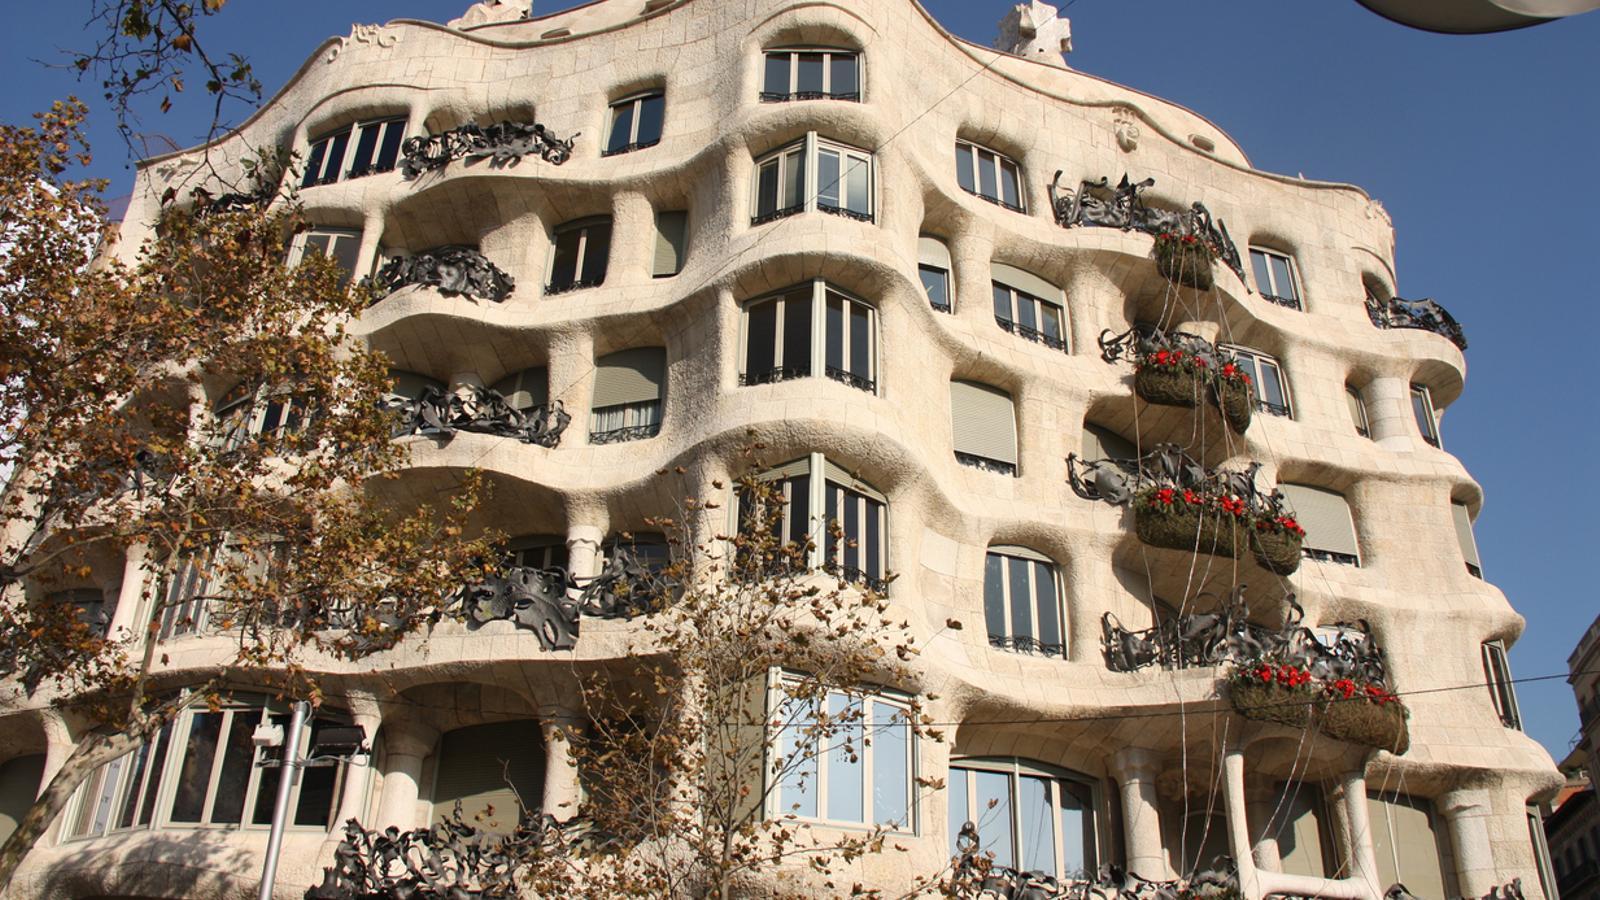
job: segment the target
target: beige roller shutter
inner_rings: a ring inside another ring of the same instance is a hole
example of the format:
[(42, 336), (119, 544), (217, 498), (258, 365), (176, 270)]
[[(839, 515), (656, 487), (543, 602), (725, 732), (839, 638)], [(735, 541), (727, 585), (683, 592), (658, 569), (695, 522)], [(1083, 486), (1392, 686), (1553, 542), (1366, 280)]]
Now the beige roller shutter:
[(825, 460), (824, 470), (826, 479), (882, 503), (887, 503), (886, 498), (872, 486), (858, 479), (851, 473), (835, 463), (831, 460)]
[(1091, 462), (1106, 459), (1132, 460), (1138, 458), (1137, 449), (1133, 443), (1104, 427), (1086, 423), (1083, 429), (1081, 459)]
[(687, 215), (686, 211), (661, 211), (656, 214), (656, 224), (657, 236), (652, 272), (655, 277), (664, 277), (674, 275), (682, 270), (686, 255)]
[(947, 245), (940, 239), (926, 235), (919, 237), (919, 264), (934, 266), (948, 271), (952, 270), (951, 256)]
[(495, 384), (492, 388), (505, 398), (508, 405), (515, 409), (522, 410), (545, 405), (548, 397), (548, 376), (546, 367), (532, 367), (513, 374)]
[(1442, 900), (1446, 897), (1444, 876), (1430, 803), (1401, 795), (1369, 796), (1367, 805), (1381, 885), (1404, 884), (1411, 895), (1427, 900)]
[(1013, 400), (1007, 392), (986, 385), (963, 381), (952, 381), (950, 387), (954, 448), (958, 452), (1015, 465), (1017, 461), (1017, 441)]
[(1282, 872), (1317, 877), (1326, 877), (1330, 875), (1323, 852), (1323, 835), (1328, 833), (1324, 820), (1324, 805), (1322, 791), (1317, 785), (1308, 783), (1286, 783), (1281, 785), (1279, 802), (1275, 806), (1275, 820), (1271, 823), (1279, 844)]
[(1016, 545), (1004, 545), (997, 544), (988, 546), (987, 553), (996, 554), (1030, 560), (1054, 566), (1054, 562), (1050, 557), (1029, 548)]
[(539, 722), (531, 719), (462, 728), (446, 733), (441, 740), (434, 783), (432, 823), (438, 823), (451, 814), (457, 801), (461, 802), (463, 821), (490, 832), (509, 833), (518, 821), (517, 795), (533, 809), (541, 805), (545, 768), (545, 747)]
[(781, 480), (801, 475), (807, 475), (810, 471), (810, 457), (805, 457), (763, 472), (758, 476), (758, 480), (764, 481), (775, 480)]
[(993, 280), (1058, 306), (1063, 305), (1062, 291), (1055, 285), (1027, 271), (1001, 263), (991, 263), (991, 276)]
[(1465, 560), (1469, 565), (1481, 571), (1481, 563), (1476, 545), (1469, 511), (1466, 505), (1462, 503), (1452, 502), (1452, 511), (1456, 534)]
[(1292, 484), (1282, 484), (1278, 486), (1287, 497), (1296, 519), (1306, 531), (1304, 545), (1312, 549), (1360, 557), (1352, 516), (1347, 502), (1341, 494), (1323, 488)]
[(597, 362), (592, 408), (597, 409), (620, 405), (647, 402), (661, 399), (665, 380), (665, 349), (659, 347), (631, 349), (608, 355)]

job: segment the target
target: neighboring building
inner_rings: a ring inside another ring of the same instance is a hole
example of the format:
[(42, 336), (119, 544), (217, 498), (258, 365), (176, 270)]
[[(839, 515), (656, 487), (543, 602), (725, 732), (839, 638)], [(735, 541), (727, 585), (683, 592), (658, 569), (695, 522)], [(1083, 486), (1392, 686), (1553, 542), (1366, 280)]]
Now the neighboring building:
[(1573, 688), (1579, 712), (1580, 725), (1578, 737), (1578, 747), (1585, 759), (1590, 783), (1600, 784), (1600, 616), (1596, 617), (1580, 639), (1569, 658), (1569, 682)]
[(1357, 0), (1365, 7), (1398, 23), (1425, 30), (1445, 33), (1468, 34), (1505, 31), (1536, 25), (1600, 8), (1600, 0)]
[[(424, 281), (428, 258), (473, 278), (465, 294), (403, 283), (364, 314), (356, 330), (393, 358), (401, 393), (493, 387), (524, 411), (560, 401), (574, 421), (534, 442), (463, 432), (447, 443), (412, 438), (419, 492), (471, 467), (485, 470), (497, 489), (484, 523), (516, 536), (517, 563), (594, 574), (619, 535), (672, 508), (649, 473), (683, 464), (710, 494), (737, 472), (747, 433), (767, 444), (800, 529), (833, 515), (853, 540), (816, 558), (863, 582), (898, 572), (888, 594), (925, 649), (917, 664), (932, 720), (957, 724), (848, 782), (830, 826), (862, 824), (920, 775), (946, 784), (902, 809), (906, 852), (864, 858), (850, 877), (891, 893), (947, 864), (955, 832), (972, 818), (1002, 862), (1067, 874), (1113, 862), (1153, 880), (1188, 874), (1226, 854), (1250, 867), (1244, 890), (1375, 900), (1398, 881), (1419, 897), (1478, 896), (1519, 878), (1529, 899), (1545, 896), (1533, 805), (1560, 786), (1549, 755), (1521, 731), (1504, 652), (1524, 623), (1484, 574), (1470, 531), (1483, 494), (1441, 436), (1440, 420), (1465, 385), (1461, 332), (1437, 304), (1397, 301), (1392, 223), (1361, 189), (1256, 171), (1229, 136), (1195, 113), (1111, 82), (957, 40), (912, 0), (604, 0), (534, 20), (513, 4), (481, 4), (452, 26), (401, 21), (327, 41), (261, 111), (211, 150), (224, 171), (256, 146), (289, 145), (307, 162), (300, 193), (313, 224), (296, 251), (330, 253), (355, 275)], [(558, 726), (575, 720), (572, 680), (625, 653), (632, 623), (589, 621), (572, 651), (501, 621), (476, 632), (446, 621), (426, 648), (330, 672), (324, 711), (308, 733), (350, 720), (374, 737), (371, 764), (308, 769), (296, 788), (277, 894), (297, 898), (330, 862), (345, 819), (404, 829), (427, 825), (462, 800), (469, 812), (511, 809), (499, 759), (524, 797), (557, 811), (580, 797)], [(11, 897), (253, 894), (276, 770), (253, 767), (255, 726), (282, 720), (270, 701), (188, 712), (159, 741), (95, 774), (18, 875)], [(1219, 669), (1138, 667), (1154, 637), (1124, 634), (1206, 609), (1244, 582), (1258, 634), (1276, 633), (1298, 603), (1315, 639), (1371, 662), (1387, 650), (1381, 681), (1409, 707), (1409, 748), (1403, 754), (1216, 710)], [(1284, 578), (1255, 561), (1148, 547), (1133, 533), (1132, 514), (1075, 493), (1064, 462), (1135, 456), (1163, 442), (1179, 442), (1204, 466), (1261, 464), (1255, 483), (1284, 490), (1306, 530), (1304, 563)], [(1145, 323), (1194, 334), (1251, 375), (1243, 437), (1211, 414), (1136, 400), (1127, 363), (1107, 363), (1095, 342)], [(74, 745), (71, 721), (23, 703), (0, 712), (0, 828)], [(477, 158), (434, 167), (403, 140), (504, 121), (540, 124), (572, 147), (518, 129), (515, 166)], [(62, 597), (119, 632), (139, 626), (142, 562), (113, 560)], [(1177, 288), (1152, 264), (1152, 232), (1176, 230), (1238, 252), (1205, 292)], [(143, 162), (121, 233), (125, 255), (151, 235), (162, 195), (197, 167), (194, 150)], [(225, 650), (197, 604), (157, 623), (171, 672), (203, 667)], [(285, 426), (242, 396), (221, 391), (209, 406), (252, 430)], [(159, 590), (177, 602), (200, 596), (202, 571), (188, 566)], [(1013, 46), (1059, 48), (1067, 28), (1046, 22)], [(1342, 644), (1336, 624), (1370, 622), (1369, 643)], [(666, 544), (636, 532), (648, 557)]]
[(1552, 869), (1563, 900), (1593, 900), (1600, 897), (1600, 803), (1596, 799), (1596, 790), (1586, 771), (1587, 758), (1584, 750), (1580, 748), (1573, 751), (1559, 766), (1567, 781), (1552, 803), (1554, 811), (1544, 818)]

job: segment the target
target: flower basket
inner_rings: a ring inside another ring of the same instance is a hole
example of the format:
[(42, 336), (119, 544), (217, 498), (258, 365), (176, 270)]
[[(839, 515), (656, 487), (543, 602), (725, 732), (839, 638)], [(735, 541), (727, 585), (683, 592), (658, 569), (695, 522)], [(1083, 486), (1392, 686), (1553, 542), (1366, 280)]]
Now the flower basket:
[(1406, 709), (1399, 701), (1391, 698), (1383, 702), (1376, 702), (1358, 696), (1351, 699), (1333, 699), (1325, 705), (1321, 712), (1322, 730), (1331, 737), (1388, 751), (1397, 755), (1405, 754), (1409, 747), (1409, 734)]
[(1250, 531), (1250, 543), (1252, 552), (1256, 560), (1261, 566), (1278, 575), (1290, 575), (1299, 568), (1302, 557), (1302, 537), (1297, 533), (1277, 528), (1257, 528)]
[(1233, 379), (1220, 379), (1214, 383), (1214, 388), (1216, 401), (1228, 426), (1237, 434), (1243, 434), (1250, 425), (1256, 404), (1253, 389), (1247, 382)]
[(1202, 395), (1202, 382), (1192, 369), (1180, 367), (1164, 367), (1141, 365), (1135, 373), (1134, 387), (1137, 395), (1149, 403), (1160, 405), (1193, 408), (1197, 406)]
[(1204, 243), (1193, 237), (1181, 237), (1163, 234), (1157, 236), (1154, 249), (1154, 256), (1157, 270), (1172, 283), (1205, 291), (1211, 289), (1214, 283), (1211, 251)]
[(1187, 503), (1180, 496), (1168, 505), (1158, 498), (1159, 491), (1151, 490), (1143, 493), (1135, 499), (1135, 531), (1140, 540), (1150, 546), (1235, 558), (1238, 552), (1233, 525), (1214, 512), (1200, 505)]
[(1289, 687), (1276, 681), (1262, 682), (1240, 678), (1231, 682), (1228, 690), (1229, 698), (1236, 711), (1246, 718), (1302, 729), (1312, 726), (1317, 708), (1322, 704), (1315, 693), (1303, 687)]

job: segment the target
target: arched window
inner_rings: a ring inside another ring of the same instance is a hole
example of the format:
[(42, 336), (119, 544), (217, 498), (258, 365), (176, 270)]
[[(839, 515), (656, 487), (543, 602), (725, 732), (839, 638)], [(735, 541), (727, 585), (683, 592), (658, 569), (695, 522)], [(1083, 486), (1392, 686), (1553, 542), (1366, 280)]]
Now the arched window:
[(799, 100), (828, 99), (855, 101), (861, 100), (860, 60), (857, 51), (832, 48), (776, 48), (765, 51), (763, 77), (760, 100), (764, 102), (785, 102)]
[(990, 645), (994, 647), (1061, 657), (1066, 656), (1066, 624), (1056, 565), (1049, 557), (1027, 548), (993, 544), (986, 555), (984, 581), (984, 610)]
[(537, 569), (566, 568), (568, 560), (567, 546), (564, 538), (560, 535), (540, 534), (530, 534), (514, 538), (506, 542), (504, 547), (506, 564), (514, 567)]
[(1259, 351), (1235, 345), (1220, 344), (1219, 348), (1233, 355), (1235, 362), (1249, 377), (1255, 389), (1258, 409), (1269, 414), (1292, 418), (1292, 410), (1282, 366), (1276, 358)]
[(981, 198), (1016, 212), (1026, 212), (1021, 189), (1020, 168), (1016, 162), (992, 150), (973, 143), (958, 140), (955, 149), (956, 169), (958, 184), (962, 189)]
[(606, 276), (612, 230), (611, 216), (596, 216), (570, 222), (557, 227), (553, 236), (549, 278), (545, 294), (556, 294), (603, 284)]
[(601, 156), (610, 156), (650, 147), (660, 142), (663, 129), (664, 103), (664, 91), (653, 90), (626, 97), (612, 104), (608, 138)]
[(433, 795), (432, 823), (437, 824), (452, 813), (459, 802), (463, 820), (477, 828), (493, 833), (509, 833), (517, 826), (520, 810), (517, 798), (534, 807), (540, 806), (546, 769), (542, 729), (538, 720), (524, 719), (455, 729), (442, 735), (437, 753)]
[(1368, 792), (1368, 813), (1380, 884), (1402, 884), (1416, 897), (1446, 897), (1445, 880), (1432, 804), (1426, 800), (1401, 794)]
[(1357, 434), (1367, 438), (1371, 437), (1370, 426), (1363, 398), (1359, 390), (1352, 385), (1346, 384), (1345, 389), (1348, 408), (1351, 419)]
[(954, 853), (954, 842), (964, 824), (971, 821), (977, 828), (981, 850), (994, 853), (994, 865), (1026, 871), (1038, 871), (1059, 879), (1092, 878), (1098, 867), (1096, 782), (1087, 776), (1032, 761), (1010, 758), (951, 760), (948, 784), (949, 829)]
[(869, 393), (876, 393), (878, 378), (876, 359), (876, 310), (870, 305), (818, 279), (751, 302), (745, 305), (740, 384), (759, 385), (822, 373), (830, 378)]
[(1012, 266), (995, 263), (991, 265), (992, 293), (996, 323), (1005, 331), (1065, 352), (1070, 352), (1066, 328), (1067, 322), (1062, 291), (1042, 278)]
[(865, 583), (884, 591), (888, 555), (887, 500), (881, 493), (817, 453), (761, 474), (760, 479), (773, 484), (777, 509), (751, 510), (748, 498), (739, 498), (739, 527), (765, 527), (786, 541), (812, 541), (809, 566), (824, 569), (848, 581)]
[(814, 210), (870, 222), (874, 216), (873, 154), (869, 151), (826, 139), (812, 131), (799, 141), (776, 149), (757, 159), (752, 202), (752, 226), (801, 212)]
[(1251, 246), (1249, 253), (1257, 290), (1263, 298), (1275, 304), (1297, 310), (1302, 309), (1302, 302), (1296, 276), (1293, 258), (1286, 254), (1262, 247)]
[(323, 134), (311, 141), (301, 186), (305, 188), (392, 170), (397, 163), (407, 120), (405, 115), (364, 121)]
[(948, 246), (940, 238), (924, 235), (919, 238), (919, 275), (932, 308), (941, 312), (950, 313), (953, 309), (952, 263)]

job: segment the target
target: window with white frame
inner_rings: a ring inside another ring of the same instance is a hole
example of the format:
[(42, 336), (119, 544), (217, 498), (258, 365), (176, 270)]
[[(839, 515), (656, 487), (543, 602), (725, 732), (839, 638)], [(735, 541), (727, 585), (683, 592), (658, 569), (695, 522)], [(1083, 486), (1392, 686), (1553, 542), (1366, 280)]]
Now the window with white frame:
[(297, 264), (309, 254), (317, 254), (331, 259), (343, 273), (340, 283), (348, 284), (355, 275), (359, 260), (360, 230), (314, 227), (295, 237), (293, 258)]
[(545, 294), (552, 294), (601, 285), (606, 277), (613, 222), (609, 216), (596, 216), (567, 223), (555, 229), (551, 258), (549, 279)]
[(801, 212), (814, 210), (869, 222), (873, 220), (873, 157), (870, 152), (824, 139), (812, 132), (800, 141), (775, 150), (757, 160), (752, 202), (752, 225), (758, 225)]
[(966, 141), (957, 141), (955, 152), (958, 185), (967, 192), (1016, 212), (1025, 212), (1021, 183), (1020, 168), (1014, 161), (994, 151)]
[[(282, 748), (256, 747), (252, 739), (257, 727), (271, 724), (287, 730), (290, 714), (244, 700), (215, 710), (203, 707), (187, 710), (143, 746), (97, 769), (76, 792), (65, 815), (64, 839), (94, 837), (120, 830), (147, 827), (269, 827), (271, 822), (282, 767), (262, 764), (281, 760)], [(326, 831), (335, 816), (346, 764), (305, 766), (291, 784), (288, 825)], [(318, 729), (345, 722), (339, 713), (322, 712), (304, 723), (300, 744), (307, 746)]]
[(659, 433), (662, 422), (662, 410), (667, 373), (665, 347), (645, 347), (619, 351), (598, 359), (596, 365), (590, 425), (590, 443), (602, 444), (649, 438)]
[(1257, 289), (1264, 299), (1281, 306), (1298, 310), (1303, 308), (1294, 270), (1293, 258), (1280, 252), (1258, 247), (1249, 247), (1249, 253)]
[(1410, 395), (1412, 410), (1421, 436), (1425, 442), (1436, 448), (1441, 448), (1442, 444), (1439, 432), (1437, 416), (1431, 397), (1431, 392), (1426, 386), (1418, 384), (1410, 384)]
[(504, 546), (505, 562), (509, 566), (542, 570), (567, 567), (568, 553), (565, 540), (561, 535), (531, 534), (510, 539)]
[(968, 821), (976, 827), (980, 851), (994, 853), (994, 865), (1043, 874), (1063, 881), (1090, 877), (1098, 870), (1097, 799), (1096, 783), (1091, 778), (1041, 763), (1015, 758), (952, 759), (947, 783), (952, 854), (960, 853), (955, 841)]
[(782, 48), (765, 51), (763, 80), (760, 98), (763, 102), (784, 102), (798, 100), (827, 99), (859, 101), (861, 96), (860, 58), (856, 51), (831, 48)]
[(1356, 432), (1361, 437), (1370, 438), (1371, 434), (1369, 422), (1363, 398), (1359, 390), (1353, 386), (1346, 384), (1345, 391), (1349, 413)]
[(407, 119), (403, 116), (361, 122), (324, 135), (312, 140), (301, 184), (303, 188), (393, 170), (399, 158)]
[(1050, 656), (1065, 657), (1067, 652), (1065, 616), (1056, 565), (1049, 557), (1024, 547), (996, 545), (990, 547), (986, 555), (984, 581), (984, 611), (990, 646)]
[(656, 90), (627, 97), (612, 104), (608, 136), (602, 156), (610, 156), (650, 147), (660, 142), (663, 128), (664, 102), (664, 92)]
[(919, 238), (919, 277), (933, 309), (950, 314), (953, 309), (953, 288), (951, 280), (952, 264), (948, 246), (939, 238), (924, 235)]
[(828, 690), (820, 695), (797, 696), (797, 678), (779, 679), (773, 699), (771, 775), (777, 787), (769, 792), (769, 815), (844, 825), (866, 826), (881, 825), (895, 831), (915, 832), (914, 745), (908, 702), (882, 694)]
[(1233, 355), (1236, 365), (1248, 375), (1254, 388), (1258, 409), (1272, 415), (1292, 418), (1292, 411), (1281, 364), (1273, 357), (1259, 351), (1235, 345), (1221, 344), (1219, 348)]
[(747, 385), (765, 384), (822, 373), (832, 379), (870, 393), (876, 393), (878, 380), (876, 364), (876, 308), (818, 279), (748, 303), (744, 311), (740, 384)]
[(1509, 728), (1522, 730), (1522, 723), (1505, 645), (1503, 641), (1498, 639), (1483, 643), (1481, 648), (1484, 673), (1497, 714), (1504, 725)]
[(1070, 352), (1066, 329), (1066, 317), (1061, 290), (1038, 276), (1011, 266), (996, 263), (991, 265), (991, 276), (993, 307), (996, 323), (1005, 331), (1064, 352)]
[(672, 562), (672, 549), (666, 535), (660, 532), (641, 531), (635, 532), (616, 532), (608, 538), (604, 551), (605, 560), (614, 560), (619, 552), (624, 553), (637, 564), (652, 572), (660, 573)]
[(883, 495), (818, 452), (761, 474), (760, 480), (773, 484), (775, 509), (753, 510), (742, 496), (738, 505), (739, 527), (764, 526), (787, 542), (812, 542), (807, 563), (812, 568), (822, 568), (847, 581), (863, 583), (881, 591), (887, 589), (885, 579), (887, 564), (887, 501)]
[(211, 439), (218, 450), (225, 452), (237, 449), (253, 438), (265, 437), (280, 438), (298, 430), (303, 422), (304, 412), (302, 401), (281, 389), (272, 390), (240, 384), (225, 394), (212, 410), (214, 431)]
[(1468, 573), (1474, 577), (1483, 578), (1481, 563), (1472, 526), (1471, 512), (1466, 504), (1462, 502), (1452, 501), (1451, 505), (1453, 525)]

